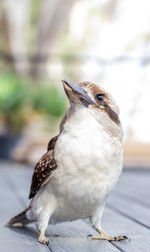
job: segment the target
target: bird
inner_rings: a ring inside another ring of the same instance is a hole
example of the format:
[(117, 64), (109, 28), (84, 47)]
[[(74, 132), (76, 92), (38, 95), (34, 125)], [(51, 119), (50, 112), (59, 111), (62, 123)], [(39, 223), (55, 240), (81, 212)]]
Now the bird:
[(92, 239), (106, 240), (111, 241), (118, 241), (128, 239), (125, 235), (121, 235), (114, 237), (104, 232), (101, 226), (101, 220), (106, 201), (109, 195), (113, 190), (118, 182), (122, 171), (123, 156), (122, 145), (123, 131), (119, 117), (119, 108), (111, 94), (104, 89), (100, 85), (87, 81), (78, 83), (66, 79), (62, 80), (65, 93), (69, 101), (69, 107), (60, 125), (58, 135), (54, 137), (49, 141), (46, 154), (44, 154), (36, 165), (33, 173), (29, 197), (31, 200), (29, 207), (19, 214), (9, 220), (7, 224), (9, 226), (20, 224), (24, 226), (32, 222), (37, 222), (39, 232), (38, 241), (47, 245), (49, 241), (45, 233), (49, 223), (53, 220), (55, 223), (75, 220), (79, 219), (88, 218), (99, 235), (93, 235)]

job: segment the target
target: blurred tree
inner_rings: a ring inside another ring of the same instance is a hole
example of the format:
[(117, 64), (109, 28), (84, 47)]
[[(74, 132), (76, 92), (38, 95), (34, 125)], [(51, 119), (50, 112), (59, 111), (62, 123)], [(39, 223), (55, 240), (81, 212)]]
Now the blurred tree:
[[(3, 18), (6, 20), (5, 25), (5, 32), (10, 44), (9, 50), (7, 47), (7, 53), (10, 55), (14, 69), (21, 76), (28, 76), (37, 79), (41, 76), (45, 74), (44, 69), (51, 50), (58, 37), (63, 30), (69, 17), (69, 14), (73, 5), (77, 1), (73, 0), (42, 0), (34, 2), (34, 5), (32, 0), (20, 0), (22, 1), (14, 0), (6, 0), (0, 2), (0, 7)], [(30, 21), (30, 13), (35, 12), (30, 9), (36, 6), (37, 13), (33, 13), (37, 16), (33, 25), (36, 26), (35, 36), (33, 38), (31, 51), (35, 53), (35, 57), (29, 58), (28, 53), (28, 47), (27, 32), (29, 27)], [(4, 49), (2, 42), (1, 44), (2, 51)]]
[(16, 71), (19, 75), (27, 75), (29, 72), (29, 61), (27, 56), (27, 52), (26, 33), (27, 26), (29, 22), (29, 6), (30, 0), (20, 0), (22, 1), (14, 0), (4, 0), (6, 1), (1, 1), (1, 11), (6, 21), (7, 27), (6, 32), (8, 32), (8, 36), (10, 47), (10, 51), (7, 51), (12, 57), (13, 64)]
[[(37, 31), (36, 46), (37, 64), (35, 64), (33, 69), (32, 74), (34, 78), (38, 78), (44, 74), (44, 69), (45, 63), (49, 57), (50, 52), (56, 40), (60, 34), (64, 29), (69, 17), (69, 15), (74, 3), (78, 1), (72, 0), (44, 0), (40, 2), (40, 9), (39, 18), (37, 24)], [(42, 60), (42, 64), (41, 62), (40, 60)]]
[(4, 52), (8, 52), (10, 49), (8, 34), (8, 27), (7, 20), (1, 7), (2, 7), (1, 1), (0, 3), (0, 30), (1, 34), (0, 41), (0, 48), (2, 51), (2, 48)]

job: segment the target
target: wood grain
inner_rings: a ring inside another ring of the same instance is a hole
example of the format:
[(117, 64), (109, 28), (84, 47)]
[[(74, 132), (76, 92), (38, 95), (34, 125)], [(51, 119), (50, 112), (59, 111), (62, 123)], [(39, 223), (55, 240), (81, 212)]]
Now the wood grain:
[(105, 231), (114, 236), (121, 235), (127, 235), (130, 239), (126, 241), (117, 242), (97, 241), (91, 239), (88, 235), (91, 234), (96, 234), (96, 232), (87, 220), (79, 220), (71, 222), (61, 223), (54, 225), (49, 225), (47, 232), (47, 234), (50, 240), (49, 247), (42, 245), (37, 242), (37, 236), (38, 234), (35, 223), (26, 228), (15, 228), (11, 229), (4, 226), (5, 222), (11, 217), (24, 209), (29, 204), (28, 197), (29, 187), (31, 182), (32, 170), (24, 166), (12, 164), (2, 163), (0, 170), (0, 200), (1, 204), (0, 213), (0, 251), (30, 251), (75, 252), (79, 251), (84, 252), (88, 251), (95, 252), (101, 251), (106, 252), (112, 251), (116, 252), (120, 251), (125, 252), (149, 252), (150, 244), (150, 178), (150, 170), (134, 169), (125, 170), (116, 189), (108, 199), (108, 203), (105, 209), (102, 221), (102, 226)]

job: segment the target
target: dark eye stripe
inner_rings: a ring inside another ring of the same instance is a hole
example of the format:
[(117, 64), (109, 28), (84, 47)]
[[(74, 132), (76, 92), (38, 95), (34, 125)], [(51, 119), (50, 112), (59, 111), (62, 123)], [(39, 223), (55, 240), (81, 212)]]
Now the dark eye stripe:
[(107, 105), (106, 107), (106, 111), (111, 119), (117, 124), (118, 124), (119, 126), (120, 122), (119, 118), (116, 112), (114, 111)]

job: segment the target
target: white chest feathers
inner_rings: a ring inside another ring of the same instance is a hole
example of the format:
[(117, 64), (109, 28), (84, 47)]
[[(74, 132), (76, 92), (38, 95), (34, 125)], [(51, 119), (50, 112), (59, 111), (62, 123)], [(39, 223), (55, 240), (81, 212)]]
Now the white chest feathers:
[(102, 202), (115, 186), (121, 173), (122, 167), (122, 149), (120, 141), (116, 138), (112, 138), (103, 128), (89, 112), (82, 111), (77, 113), (71, 118), (66, 123), (63, 131), (59, 137), (55, 147), (55, 159), (57, 163), (57, 168), (53, 175), (53, 178), (55, 182), (55, 189), (60, 198), (65, 196), (65, 200), (70, 200), (78, 202), (80, 200), (89, 206), (91, 203), (91, 207), (99, 202)]

